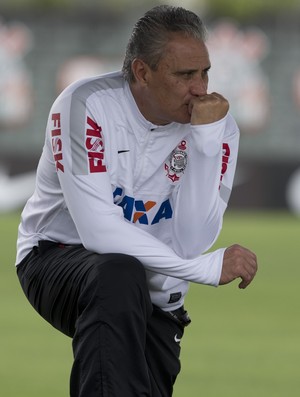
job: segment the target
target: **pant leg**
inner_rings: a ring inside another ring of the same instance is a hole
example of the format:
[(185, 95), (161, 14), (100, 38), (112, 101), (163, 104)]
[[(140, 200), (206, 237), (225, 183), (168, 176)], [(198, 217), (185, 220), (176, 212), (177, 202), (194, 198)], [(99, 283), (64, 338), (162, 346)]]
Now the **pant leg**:
[(143, 268), (139, 262), (133, 258), (125, 264), (113, 257), (101, 266), (95, 267), (90, 274), (87, 284), (78, 301), (78, 315), (75, 334), (73, 340), (73, 348), (75, 359), (72, 371), (71, 382), (71, 397), (92, 397), (96, 396), (111, 397), (152, 397), (148, 366), (145, 356), (147, 322), (151, 315), (152, 307), (146, 284), (146, 280)]
[(178, 321), (174, 320), (170, 314), (154, 306), (152, 315), (148, 323), (147, 330), (146, 357), (149, 369), (152, 392), (152, 397), (171, 397), (173, 392), (173, 387), (181, 368), (180, 361), (180, 341), (184, 333), (184, 326)]
[(143, 266), (134, 258), (119, 254), (98, 255), (87, 251), (82, 247), (69, 247), (62, 249), (56, 246), (42, 252), (38, 249), (34, 249), (24, 262), (18, 266), (18, 275), (24, 291), (30, 302), (41, 315), (54, 326), (66, 334), (73, 337), (74, 363), (71, 376), (70, 391), (72, 397), (152, 397), (150, 380), (145, 353), (147, 322), (151, 315), (152, 306), (147, 288)]
[(34, 247), (30, 253), (17, 267), (17, 272), (23, 291), (31, 304), (41, 316), (53, 326), (68, 336), (73, 337), (75, 330), (75, 323), (77, 316), (77, 301), (81, 290), (93, 265), (91, 258), (95, 255), (85, 250), (80, 246), (63, 246), (45, 241), (39, 242), (39, 247)]

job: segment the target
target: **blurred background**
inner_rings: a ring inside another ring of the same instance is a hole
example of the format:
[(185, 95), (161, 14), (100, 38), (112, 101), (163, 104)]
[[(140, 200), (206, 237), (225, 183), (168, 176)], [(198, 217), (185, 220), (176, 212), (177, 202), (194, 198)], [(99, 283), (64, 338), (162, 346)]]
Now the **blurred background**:
[[(286, 208), (300, 214), (300, 44), (300, 0), (251, 0), (202, 0), (166, 1), (162, 3), (185, 6), (200, 14), (203, 18), (209, 30), (208, 44), (213, 65), (210, 76), (210, 89), (219, 91), (230, 99), (232, 112), (236, 118), (241, 130), (241, 139), (239, 163), (230, 208)], [(44, 132), (49, 110), (55, 98), (66, 85), (81, 77), (116, 70), (121, 67), (126, 44), (134, 22), (149, 8), (162, 2), (159, 1), (111, 0), (107, 2), (96, 0), (1, 0), (0, 11), (0, 212), (20, 208), (33, 190), (34, 173), (44, 140)]]
[(299, 366), (300, 344), (299, 292), (300, 141), (300, 0), (183, 0), (179, 1), (123, 0), (1, 0), (0, 5), (0, 283), (0, 395), (7, 397), (62, 397), (68, 395), (68, 381), (72, 360), (71, 341), (44, 322), (28, 304), (19, 285), (14, 268), (16, 238), (21, 209), (33, 190), (36, 166), (43, 146), (46, 122), (51, 105), (63, 88), (76, 79), (120, 69), (129, 35), (136, 20), (153, 6), (162, 3), (184, 6), (201, 15), (209, 30), (208, 45), (211, 57), (210, 90), (217, 90), (230, 99), (231, 109), (241, 129), (240, 152), (234, 188), (221, 235), (214, 248), (228, 246), (237, 242), (253, 250), (259, 258), (259, 272), (253, 284), (245, 292), (237, 289), (238, 281), (217, 289), (193, 284), (185, 302), (193, 321), (182, 341), (182, 372), (176, 385), (173, 397), (298, 397), (300, 388)]

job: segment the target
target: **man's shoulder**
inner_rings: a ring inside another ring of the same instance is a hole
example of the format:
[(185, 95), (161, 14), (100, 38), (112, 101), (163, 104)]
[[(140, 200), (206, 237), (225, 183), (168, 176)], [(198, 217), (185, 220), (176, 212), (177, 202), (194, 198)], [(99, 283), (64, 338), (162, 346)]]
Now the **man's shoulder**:
[(226, 124), (227, 128), (230, 127), (230, 128), (235, 130), (238, 131), (239, 129), (236, 121), (233, 115), (229, 112), (227, 115), (226, 120)]
[(102, 91), (122, 89), (124, 86), (124, 79), (122, 74), (119, 70), (118, 72), (114, 72), (96, 76), (85, 78), (77, 81), (72, 84), (66, 89), (66, 93), (70, 93), (73, 95), (85, 96), (89, 96), (94, 93)]
[(114, 72), (81, 79), (74, 82), (64, 89), (58, 97), (56, 101), (60, 101), (67, 98), (73, 98), (75, 97), (85, 101), (91, 96), (96, 93), (101, 94), (101, 93), (105, 94), (107, 92), (113, 93), (115, 91), (119, 90), (123, 90), (124, 86), (124, 79), (122, 73), (118, 71), (119, 72)]
[(121, 72), (115, 72), (81, 79), (74, 82), (64, 89), (54, 102), (52, 109), (61, 109), (63, 108), (72, 112), (75, 109), (81, 108), (81, 105), (87, 106), (89, 102), (93, 107), (93, 103), (97, 102), (96, 106), (101, 108), (101, 102), (106, 103), (109, 97), (113, 98), (117, 101), (121, 96), (122, 98), (125, 85), (125, 81)]

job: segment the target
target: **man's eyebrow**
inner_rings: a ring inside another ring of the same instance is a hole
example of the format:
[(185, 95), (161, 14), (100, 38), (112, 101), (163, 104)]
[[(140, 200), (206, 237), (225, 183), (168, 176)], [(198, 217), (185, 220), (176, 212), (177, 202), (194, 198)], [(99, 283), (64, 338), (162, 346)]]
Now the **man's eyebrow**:
[(174, 72), (176, 73), (174, 74), (183, 74), (190, 73), (194, 73), (198, 71), (198, 69), (182, 69)]
[[(173, 73), (177, 74), (190, 74), (195, 73), (199, 71), (199, 69), (183, 69), (181, 70), (179, 70)], [(211, 65), (210, 65), (206, 67), (202, 70), (206, 72), (210, 70), (211, 69)]]

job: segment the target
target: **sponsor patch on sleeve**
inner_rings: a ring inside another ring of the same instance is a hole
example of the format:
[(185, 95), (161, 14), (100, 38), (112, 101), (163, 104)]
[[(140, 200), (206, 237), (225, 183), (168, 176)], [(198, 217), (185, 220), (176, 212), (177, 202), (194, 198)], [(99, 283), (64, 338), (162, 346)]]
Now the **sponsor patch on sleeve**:
[(178, 302), (181, 298), (182, 297), (182, 293), (180, 292), (175, 292), (177, 293), (172, 293), (170, 294), (170, 298), (168, 302), (169, 304)]
[(97, 173), (106, 172), (106, 167), (104, 159), (104, 142), (102, 134), (102, 128), (93, 120), (89, 117), (87, 117), (86, 139), (85, 144), (87, 151), (88, 156), (89, 172), (92, 173)]

